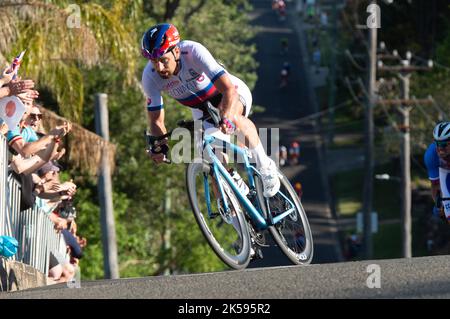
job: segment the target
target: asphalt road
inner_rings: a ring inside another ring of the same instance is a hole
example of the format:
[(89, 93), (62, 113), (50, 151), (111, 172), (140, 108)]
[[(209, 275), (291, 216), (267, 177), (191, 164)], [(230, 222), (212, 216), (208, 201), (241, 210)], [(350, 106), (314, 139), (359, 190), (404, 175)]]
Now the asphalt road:
[[(253, 91), (253, 104), (265, 107), (265, 112), (252, 114), (251, 118), (259, 129), (264, 128), (279, 128), (279, 143), (287, 146), (292, 140), (299, 140), (301, 145), (300, 165), (284, 167), (283, 171), (293, 183), (300, 181), (303, 186), (303, 193), (302, 202), (306, 211), (313, 231), (314, 247), (314, 254), (313, 263), (337, 262), (342, 260), (335, 220), (332, 216), (327, 197), (329, 193), (326, 182), (326, 174), (320, 152), (320, 139), (311, 123), (305, 122), (298, 124), (300, 119), (317, 112), (317, 106), (311, 85), (309, 74), (308, 59), (306, 55), (305, 40), (301, 31), (301, 25), (294, 9), (294, 1), (288, 3), (288, 18), (284, 21), (280, 21), (276, 13), (271, 10), (270, 1), (253, 0), (252, 4), (255, 9), (251, 15), (252, 24), (258, 31), (255, 41), (257, 49), (256, 59), (259, 63), (258, 74), (258, 80)], [(291, 264), (277, 248), (263, 249), (264, 259), (251, 262), (250, 267), (265, 267)], [(291, 66), (291, 73), (287, 87), (280, 88), (280, 73), (284, 62), (288, 62)], [(287, 54), (281, 54), (281, 38), (288, 38), (289, 50)]]
[(242, 299), (339, 298), (450, 298), (450, 256), (438, 256), (408, 259), (382, 260), (344, 263), (324, 264), (253, 269), (189, 275), (149, 277), (144, 278), (82, 282), (80, 288), (68, 288), (63, 284), (42, 288), (10, 293), (0, 293), (0, 298), (38, 298), (61, 299), (107, 298), (160, 299)]

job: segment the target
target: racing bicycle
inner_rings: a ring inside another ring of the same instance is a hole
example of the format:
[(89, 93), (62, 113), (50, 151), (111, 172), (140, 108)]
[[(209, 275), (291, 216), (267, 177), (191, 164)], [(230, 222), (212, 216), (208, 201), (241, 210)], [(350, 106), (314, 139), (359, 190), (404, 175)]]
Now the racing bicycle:
[[(250, 163), (251, 154), (246, 147), (241, 147), (235, 144), (224, 141), (205, 133), (202, 125), (198, 125), (197, 133), (201, 140), (196, 145), (197, 155), (195, 159), (187, 165), (186, 174), (186, 184), (189, 201), (197, 223), (206, 240), (215, 253), (225, 264), (234, 269), (244, 269), (252, 259), (260, 256), (261, 247), (268, 247), (266, 236), (268, 231), (274, 241), (293, 264), (306, 265), (310, 263), (313, 257), (313, 238), (306, 213), (294, 189), (285, 175), (279, 170), (278, 175), (281, 185), (277, 194), (270, 198), (264, 198), (261, 175), (256, 166)], [(224, 147), (240, 157), (242, 165), (241, 169), (247, 177), (248, 194), (243, 195), (235, 180), (231, 175), (229, 169), (218, 159), (217, 152), (223, 151)], [(211, 120), (217, 128), (221, 122), (218, 110), (208, 103), (208, 113), (200, 121)], [(173, 130), (159, 137), (147, 135), (148, 146), (154, 147), (162, 140), (169, 137)], [(195, 122), (182, 120), (177, 123), (178, 127), (194, 130)], [(156, 147), (153, 152), (165, 151)], [(167, 158), (166, 163), (172, 162)]]

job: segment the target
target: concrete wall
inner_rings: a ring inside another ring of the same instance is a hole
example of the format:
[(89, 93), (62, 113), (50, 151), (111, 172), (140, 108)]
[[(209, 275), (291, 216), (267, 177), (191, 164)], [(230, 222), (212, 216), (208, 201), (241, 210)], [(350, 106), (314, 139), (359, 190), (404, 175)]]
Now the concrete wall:
[(45, 275), (37, 270), (31, 266), (19, 262), (13, 261), (9, 261), (3, 258), (0, 258), (0, 291), (14, 291), (21, 290), (43, 286), (47, 285), (47, 279)]

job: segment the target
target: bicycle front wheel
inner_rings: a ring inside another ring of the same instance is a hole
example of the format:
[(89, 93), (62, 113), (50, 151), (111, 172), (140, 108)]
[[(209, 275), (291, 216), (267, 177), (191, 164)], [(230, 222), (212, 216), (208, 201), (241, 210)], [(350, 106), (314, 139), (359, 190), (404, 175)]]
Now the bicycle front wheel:
[[(207, 162), (201, 163), (190, 163), (187, 168), (186, 175), (186, 180), (189, 199), (196, 220), (205, 238), (212, 249), (221, 260), (230, 267), (234, 269), (241, 269), (246, 268), (250, 260), (250, 240), (242, 207), (232, 189), (222, 176), (215, 177), (210, 174), (211, 168)], [(217, 186), (217, 182), (220, 182), (224, 190), (224, 198), (218, 195)], [(226, 201), (229, 207), (228, 212), (224, 208), (223, 202)]]
[(285, 212), (290, 211), (290, 213), (272, 226), (268, 228), (274, 240), (283, 252), (294, 264), (303, 265), (310, 264), (313, 257), (313, 239), (312, 234), (306, 213), (294, 189), (285, 175), (279, 172), (281, 186), (279, 192), (271, 198), (267, 199), (262, 196), (262, 182), (257, 178), (258, 197), (265, 214), (270, 213), (273, 218), (279, 216)]

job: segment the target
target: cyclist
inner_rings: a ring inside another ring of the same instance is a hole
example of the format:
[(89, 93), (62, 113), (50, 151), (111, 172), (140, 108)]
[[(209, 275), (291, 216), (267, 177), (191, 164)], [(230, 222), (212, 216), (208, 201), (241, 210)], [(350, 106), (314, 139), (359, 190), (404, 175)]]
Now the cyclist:
[(279, 0), (278, 3), (278, 12), (280, 20), (280, 21), (284, 21), (286, 18), (286, 5), (284, 1), (283, 0)]
[(436, 125), (433, 131), (434, 142), (428, 147), (424, 155), (424, 161), (427, 168), (428, 174), (431, 184), (432, 197), (436, 205), (437, 210), (433, 211), (437, 214), (448, 223), (450, 223), (450, 201), (443, 201), (442, 206), (440, 198), (446, 198), (450, 197), (449, 188), (450, 190), (450, 122), (441, 122)]
[(280, 156), (279, 154), (280, 162), (280, 166), (285, 166), (287, 162), (288, 155), (287, 147), (283, 145), (281, 145), (280, 148)]
[[(215, 128), (212, 123), (204, 122), (204, 127), (207, 133), (223, 140), (230, 141), (230, 134), (236, 132), (243, 135), (261, 173), (265, 197), (272, 197), (279, 191), (280, 183), (275, 162), (267, 156), (259, 138), (255, 125), (247, 117), (250, 112), (252, 101), (251, 92), (244, 82), (229, 73), (218, 63), (207, 49), (200, 43), (187, 40), (181, 41), (179, 32), (174, 25), (167, 23), (162, 23), (149, 28), (143, 35), (141, 43), (141, 51), (143, 56), (150, 60), (143, 72), (142, 83), (147, 99), (147, 111), (151, 135), (161, 136), (167, 132), (164, 122), (165, 113), (161, 93), (165, 92), (182, 104), (191, 108), (194, 120), (200, 119), (205, 111), (205, 102), (209, 101), (220, 110), (222, 119), (220, 129)], [(153, 147), (149, 151), (149, 155), (156, 164), (163, 162), (169, 149), (165, 139), (163, 153), (157, 153)]]
[(290, 144), (289, 151), (289, 161), (290, 165), (297, 165), (299, 161), (300, 153), (300, 146), (299, 142), (295, 141), (294, 141)]
[(280, 85), (279, 87), (282, 88), (286, 86), (287, 86), (290, 74), (290, 63), (286, 61), (283, 64), (280, 75), (281, 80)]

